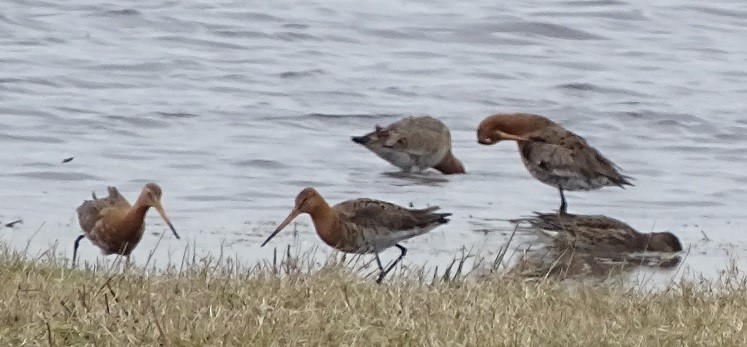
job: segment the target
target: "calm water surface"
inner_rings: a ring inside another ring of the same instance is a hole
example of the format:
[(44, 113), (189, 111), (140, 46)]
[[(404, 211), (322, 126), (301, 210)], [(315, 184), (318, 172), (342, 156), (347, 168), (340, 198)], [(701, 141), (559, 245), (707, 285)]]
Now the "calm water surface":
[[(522, 111), (543, 114), (579, 133), (636, 179), (636, 187), (567, 194), (573, 213), (605, 214), (624, 220), (642, 231), (671, 230), (691, 248), (684, 265), (691, 271), (714, 275), (732, 258), (745, 267), (747, 211), (747, 44), (747, 1), (669, 1), (653, 5), (648, 1), (544, 1), (515, 3), (432, 1), (161, 1), (126, 1), (106, 6), (97, 1), (5, 1), (0, 8), (0, 221), (24, 220), (14, 228), (0, 227), (0, 239), (36, 254), (53, 246), (68, 256), (79, 230), (74, 208), (94, 190), (103, 195), (107, 185), (116, 185), (132, 201), (146, 181), (157, 181), (164, 190), (163, 203), (184, 241), (166, 235), (155, 251), (162, 262), (190, 245), (201, 255), (224, 251), (250, 263), (269, 259), (273, 248), (258, 245), (291, 208), (296, 194), (306, 186), (314, 186), (332, 203), (363, 196), (422, 207), (436, 204), (454, 215), (451, 223), (408, 243), (407, 265), (442, 265), (465, 250), (491, 257), (505, 244), (512, 225), (503, 220), (558, 208), (557, 191), (532, 179), (523, 168), (514, 145), (478, 146), (473, 130), (478, 122), (491, 113)], [(455, 154), (465, 163), (468, 175), (411, 177), (390, 175), (395, 169), (348, 139), (409, 114), (430, 114), (443, 120), (452, 130)], [(286, 230), (271, 245), (304, 251), (320, 245), (306, 216), (298, 218), (297, 234)], [(143, 263), (166, 227), (155, 212), (148, 217), (148, 230), (133, 258)], [(99, 251), (85, 241), (80, 250), (84, 262), (100, 259)], [(519, 251), (535, 241), (532, 236), (520, 236), (511, 248)]]

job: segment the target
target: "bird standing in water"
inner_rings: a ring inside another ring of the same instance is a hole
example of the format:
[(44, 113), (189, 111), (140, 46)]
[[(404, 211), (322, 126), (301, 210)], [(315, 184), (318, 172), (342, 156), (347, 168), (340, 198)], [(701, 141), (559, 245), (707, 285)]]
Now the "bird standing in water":
[(620, 173), (616, 165), (591, 146), (581, 137), (565, 129), (561, 126), (544, 117), (538, 115), (515, 113), (517, 114), (497, 114), (485, 118), (477, 128), (478, 143), (485, 145), (492, 145), (503, 140), (516, 141), (524, 165), (534, 178), (559, 189), (561, 200), (559, 213), (566, 213), (567, 207), (564, 190), (594, 190), (607, 186), (620, 186), (632, 185), (630, 177)]
[[(321, 195), (314, 188), (305, 188), (296, 197), (295, 206), (287, 217), (261, 245), (265, 245), (293, 220), (302, 213), (308, 213), (311, 217), (317, 233), (326, 244), (342, 252), (362, 254), (373, 253), (380, 271), (377, 283), (381, 283), (384, 278), (407, 253), (407, 249), (398, 242), (426, 233), (439, 225), (448, 223), (449, 213), (435, 213), (437, 206), (424, 209), (410, 209), (382, 201), (364, 198), (345, 201), (330, 207)], [(385, 269), (378, 256), (378, 252), (393, 246), (400, 248), (401, 255)]]
[(135, 203), (132, 207), (115, 187), (108, 187), (109, 196), (100, 199), (92, 192), (93, 200), (86, 200), (77, 208), (78, 218), (83, 234), (75, 239), (73, 254), (73, 263), (75, 262), (80, 241), (86, 237), (95, 245), (101, 249), (104, 255), (119, 254), (128, 257), (139, 242), (145, 229), (144, 220), (147, 210), (151, 207), (155, 208), (178, 240), (179, 236), (166, 214), (160, 202), (162, 193), (161, 188), (154, 183), (147, 183)]
[(441, 121), (429, 116), (408, 117), (383, 128), (377, 125), (374, 131), (362, 136), (356, 136), (352, 137), (353, 142), (359, 143), (376, 154), (376, 155), (407, 172), (415, 171), (419, 172), (431, 167), (445, 174), (460, 174), (465, 172), (464, 165), (452, 154), (451, 143), (451, 138), (449, 130)]

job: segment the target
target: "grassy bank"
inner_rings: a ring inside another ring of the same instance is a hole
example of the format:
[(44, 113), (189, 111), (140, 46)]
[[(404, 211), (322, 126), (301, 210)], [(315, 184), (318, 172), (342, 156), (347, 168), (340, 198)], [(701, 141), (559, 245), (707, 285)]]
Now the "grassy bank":
[(575, 344), (600, 345), (672, 345), (676, 344), (747, 345), (747, 284), (745, 276), (735, 271), (716, 283), (704, 281), (680, 282), (658, 293), (647, 293), (618, 284), (579, 285), (550, 280), (530, 281), (520, 278), (496, 275), (483, 278), (461, 278), (447, 283), (408, 279), (406, 274), (380, 286), (352, 273), (349, 265), (332, 264), (311, 273), (294, 263), (243, 268), (229, 262), (198, 261), (181, 269), (171, 269), (160, 275), (146, 275), (143, 269), (95, 269), (73, 270), (52, 258), (30, 260), (6, 249), (0, 250), (0, 345), (18, 345), (24, 343), (60, 345), (83, 344), (110, 345), (154, 344), (181, 345), (316, 345), (320, 344), (371, 345), (520, 345)]

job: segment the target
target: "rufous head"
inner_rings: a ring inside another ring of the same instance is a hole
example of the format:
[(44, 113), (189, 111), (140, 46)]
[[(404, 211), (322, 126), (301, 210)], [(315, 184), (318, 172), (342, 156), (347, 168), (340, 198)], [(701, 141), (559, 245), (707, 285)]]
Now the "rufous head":
[(670, 232), (655, 232), (650, 234), (646, 248), (646, 250), (650, 251), (659, 252), (670, 252), (670, 253), (682, 251), (682, 246), (679, 240), (675, 235)]
[(266, 244), (291, 222), (302, 213), (312, 213), (317, 208), (325, 203), (321, 195), (313, 188), (307, 187), (298, 194), (295, 199), (295, 205), (289, 214), (278, 226), (273, 232), (261, 245), (262, 247)]
[(150, 207), (155, 208), (166, 223), (177, 239), (181, 239), (180, 238), (162, 206), (161, 202), (162, 190), (157, 184), (153, 183), (148, 183), (144, 187), (138, 200)]
[(485, 118), (479, 125), (477, 129), (477, 137), (478, 143), (485, 145), (491, 145), (504, 140), (523, 141), (527, 138), (520, 136), (524, 134), (522, 133), (517, 134), (518, 127), (517, 126), (521, 120), (517, 119), (517, 115), (509, 114), (497, 114)]
[(295, 209), (302, 213), (310, 213), (323, 202), (323, 199), (319, 193), (313, 188), (307, 187), (298, 194), (295, 199)]

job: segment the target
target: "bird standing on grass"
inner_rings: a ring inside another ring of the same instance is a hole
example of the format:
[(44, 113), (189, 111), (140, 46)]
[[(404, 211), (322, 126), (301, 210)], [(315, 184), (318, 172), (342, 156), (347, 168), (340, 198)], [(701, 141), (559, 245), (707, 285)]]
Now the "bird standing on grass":
[[(381, 283), (384, 278), (407, 253), (407, 249), (398, 242), (426, 233), (439, 225), (448, 223), (449, 213), (435, 213), (437, 206), (424, 209), (410, 209), (386, 202), (364, 198), (345, 201), (330, 207), (321, 195), (314, 188), (305, 188), (296, 196), (294, 208), (287, 217), (261, 245), (265, 245), (293, 220), (302, 213), (308, 213), (311, 217), (317, 233), (326, 244), (342, 252), (362, 254), (373, 253), (380, 271), (376, 283)], [(392, 246), (399, 248), (401, 252), (400, 256), (389, 266), (385, 269), (377, 253)]]
[(75, 262), (80, 241), (86, 237), (95, 245), (101, 249), (104, 255), (117, 254), (128, 257), (139, 242), (145, 230), (144, 220), (147, 210), (151, 207), (155, 208), (178, 240), (179, 236), (166, 214), (161, 204), (162, 189), (154, 183), (147, 183), (133, 206), (121, 195), (115, 187), (108, 187), (109, 196), (100, 199), (92, 192), (93, 200), (86, 200), (77, 208), (78, 218), (83, 234), (75, 239), (73, 254), (73, 263)]

